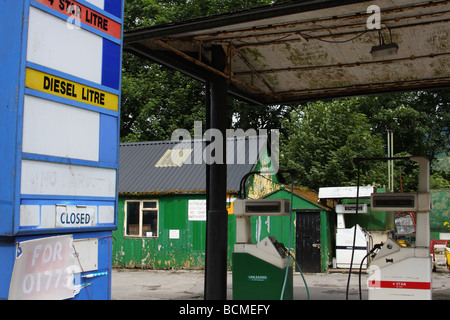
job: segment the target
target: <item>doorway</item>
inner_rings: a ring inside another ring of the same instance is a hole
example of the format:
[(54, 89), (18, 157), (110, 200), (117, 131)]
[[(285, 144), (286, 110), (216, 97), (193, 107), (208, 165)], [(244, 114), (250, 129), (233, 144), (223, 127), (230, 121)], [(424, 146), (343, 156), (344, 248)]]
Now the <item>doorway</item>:
[[(321, 272), (321, 253), (320, 246), (321, 248), (320, 237), (320, 212), (296, 212), (296, 257), (302, 271), (302, 272), (317, 273)], [(297, 265), (295, 270), (299, 271)]]

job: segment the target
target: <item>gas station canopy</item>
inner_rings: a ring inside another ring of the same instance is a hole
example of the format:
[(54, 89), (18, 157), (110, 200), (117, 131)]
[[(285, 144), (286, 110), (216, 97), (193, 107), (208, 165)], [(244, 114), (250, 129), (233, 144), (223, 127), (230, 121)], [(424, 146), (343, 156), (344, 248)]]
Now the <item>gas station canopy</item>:
[[(220, 75), (228, 80), (230, 93), (256, 105), (282, 104), (338, 97), (446, 87), (450, 85), (450, 1), (393, 0), (369, 1), (316, 0), (290, 2), (188, 21), (139, 29), (124, 33), (124, 50), (185, 73), (199, 80), (206, 81), (212, 76)], [(226, 56), (226, 66), (224, 70), (218, 70), (211, 67), (211, 48), (215, 45), (222, 46)], [(374, 4), (378, 5), (381, 21), (377, 24), (377, 11), (368, 10), (369, 6)]]
[[(363, 1), (359, 0), (300, 0), (192, 20), (134, 30), (124, 33), (124, 50), (182, 72), (192, 77), (210, 84), (209, 127), (225, 132), (227, 107), (226, 94), (230, 93), (252, 105), (285, 104), (315, 100), (401, 91), (450, 87), (450, 44), (449, 37), (450, 1), (396, 0)], [(205, 263), (205, 300), (226, 299), (227, 289), (227, 249), (226, 164), (213, 164), (208, 166), (207, 213)], [(422, 227), (426, 229), (428, 216), (423, 215)], [(425, 236), (420, 242), (427, 243)]]

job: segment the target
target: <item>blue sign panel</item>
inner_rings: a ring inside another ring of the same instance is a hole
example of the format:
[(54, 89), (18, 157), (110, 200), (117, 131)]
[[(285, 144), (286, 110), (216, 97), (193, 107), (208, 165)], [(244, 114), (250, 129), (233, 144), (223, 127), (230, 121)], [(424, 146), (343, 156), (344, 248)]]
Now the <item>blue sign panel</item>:
[[(9, 1), (0, 12), (0, 28), (9, 31), (0, 33), (2, 48), (0, 52), (0, 66), (2, 76), (0, 80), (0, 193), (0, 256), (11, 262), (6, 264), (1, 277), (7, 277), (20, 255), (8, 245), (16, 246), (19, 242), (70, 234), (74, 238), (90, 238), (100, 234), (105, 239), (117, 226), (117, 191), (122, 35), (123, 12), (124, 6), (123, 0), (87, 0), (67, 1), (45, 0), (27, 0), (23, 1)], [(106, 249), (97, 246), (105, 241), (84, 244), (80, 252), (89, 255)], [(99, 265), (110, 266), (110, 262), (91, 262), (93, 273), (105, 275), (106, 270), (98, 270)], [(0, 298), (8, 298), (8, 288), (1, 287)], [(94, 255), (100, 259), (108, 254)]]

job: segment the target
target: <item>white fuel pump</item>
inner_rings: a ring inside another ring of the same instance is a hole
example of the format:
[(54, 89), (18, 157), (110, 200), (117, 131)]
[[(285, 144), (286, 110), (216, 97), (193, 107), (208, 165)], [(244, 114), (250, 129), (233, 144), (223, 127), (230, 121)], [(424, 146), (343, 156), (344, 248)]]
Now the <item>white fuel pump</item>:
[(432, 260), (430, 256), (430, 219), (431, 201), (429, 183), (429, 172), (430, 164), (428, 159), (424, 157), (411, 157), (410, 160), (419, 163), (419, 184), (417, 193), (405, 193), (371, 194), (371, 207), (373, 211), (379, 211), (416, 212), (416, 238), (415, 245), (410, 247), (403, 247), (390, 238), (372, 260), (368, 269), (368, 300), (389, 299), (432, 299), (431, 275), (432, 269)]
[[(359, 224), (357, 224), (350, 228), (347, 228), (345, 222), (345, 215), (352, 215), (357, 213), (368, 213), (368, 208), (367, 204), (362, 204), (351, 203), (347, 204), (337, 204), (335, 208), (337, 217), (336, 244), (336, 267), (345, 269), (352, 268), (359, 268), (362, 261), (364, 270), (367, 266), (367, 262), (362, 260), (370, 250), (371, 236), (367, 231), (363, 230)], [(352, 186), (347, 186), (343, 187), (324, 187), (319, 189), (319, 199), (326, 199), (341, 200), (346, 199), (354, 201), (358, 193), (360, 199), (364, 198), (369, 199), (371, 194), (376, 190), (374, 186), (362, 186), (358, 187)], [(356, 191), (359, 187), (359, 192)]]
[[(336, 268), (350, 268), (351, 263), (353, 268), (357, 268), (360, 264), (363, 260), (363, 269), (367, 268), (367, 263), (363, 259), (369, 250), (370, 234), (364, 230), (357, 224), (351, 228), (346, 228), (345, 223), (344, 214), (356, 214), (356, 204), (349, 204), (345, 205), (336, 205), (337, 222), (336, 241)], [(367, 204), (360, 204), (358, 210), (359, 213), (368, 213)], [(353, 252), (353, 261), (352, 258), (352, 250)], [(355, 245), (353, 247), (353, 241)], [(356, 237), (354, 241), (354, 236)]]

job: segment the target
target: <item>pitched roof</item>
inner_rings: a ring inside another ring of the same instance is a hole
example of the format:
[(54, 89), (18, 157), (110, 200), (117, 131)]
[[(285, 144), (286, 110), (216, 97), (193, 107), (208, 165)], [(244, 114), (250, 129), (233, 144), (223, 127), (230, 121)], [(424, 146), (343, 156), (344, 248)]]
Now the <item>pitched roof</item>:
[[(325, 203), (321, 203), (317, 192), (311, 189), (304, 187), (302, 187), (294, 186), (294, 194), (295, 194), (322, 208), (322, 209), (329, 210), (334, 207), (333, 202), (331, 201), (326, 201)], [(286, 191), (290, 192), (291, 191), (291, 187), (289, 186), (285, 186)]]
[[(317, 192), (311, 189), (304, 187), (294, 186), (294, 190), (293, 194), (298, 197), (326, 211), (330, 211), (334, 206), (332, 201), (326, 201), (326, 203), (320, 203)], [(279, 184), (279, 189), (272, 192), (263, 196), (262, 198), (266, 198), (272, 195), (280, 192), (291, 193), (291, 186), (283, 184)], [(298, 208), (292, 208), (295, 209), (300, 209)]]
[[(119, 194), (144, 194), (179, 193), (206, 193), (206, 165), (202, 157), (206, 142), (202, 140), (186, 140), (182, 141), (159, 141), (128, 143), (121, 143), (119, 147), (119, 179), (118, 184)], [(237, 143), (238, 138), (227, 140), (227, 150), (235, 152), (228, 152), (227, 157), (234, 154), (234, 161), (228, 160), (227, 169), (227, 192), (238, 192), (241, 179), (247, 173), (254, 169), (255, 161), (249, 161), (249, 139), (246, 139), (245, 156), (246, 161), (243, 161), (244, 152), (240, 152), (242, 146)], [(179, 164), (176, 158), (171, 156), (171, 150), (181, 149), (189, 155), (182, 158)], [(259, 156), (265, 146), (265, 138), (263, 143), (258, 143), (257, 152)]]

